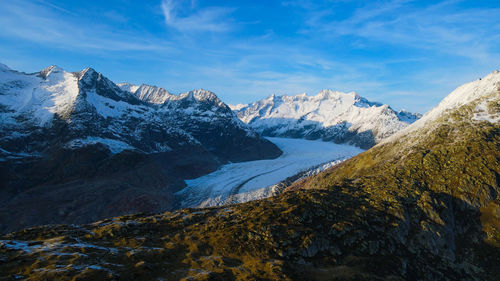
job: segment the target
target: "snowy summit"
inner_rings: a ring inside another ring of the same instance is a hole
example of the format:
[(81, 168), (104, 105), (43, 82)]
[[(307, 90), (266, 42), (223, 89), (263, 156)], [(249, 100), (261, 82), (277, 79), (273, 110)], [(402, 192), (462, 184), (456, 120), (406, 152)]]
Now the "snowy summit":
[(290, 96), (284, 95), (280, 96), (272, 95), (265, 99), (246, 105), (240, 105), (232, 107), (242, 121), (248, 124), (254, 129), (266, 136), (271, 136), (331, 140), (340, 143), (345, 142), (355, 144), (363, 148), (367, 148), (407, 126), (419, 118), (421, 114), (415, 114), (404, 111), (396, 112), (390, 106), (370, 101), (353, 92), (346, 93), (329, 90), (324, 90), (314, 96), (309, 96), (305, 94)]

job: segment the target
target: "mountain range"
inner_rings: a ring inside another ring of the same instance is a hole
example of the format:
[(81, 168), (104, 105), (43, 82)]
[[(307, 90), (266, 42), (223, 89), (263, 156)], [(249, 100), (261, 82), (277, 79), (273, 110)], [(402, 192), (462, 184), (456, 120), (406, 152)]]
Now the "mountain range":
[[(51, 223), (85, 223), (122, 214), (171, 210), (180, 206), (173, 195), (186, 186), (185, 180), (194, 179), (212, 172), (227, 163), (276, 158), (283, 152), (260, 134), (348, 142), (367, 148), (404, 127), (420, 116), (413, 114), (393, 111), (389, 106), (370, 102), (353, 93), (345, 94), (325, 90), (317, 96), (273, 97), (234, 111), (212, 92), (199, 89), (176, 95), (156, 86), (125, 83), (116, 84), (90, 67), (74, 73), (52, 65), (36, 73), (18, 72), (0, 63), (0, 233), (35, 225)], [(282, 115), (284, 110), (292, 107), (297, 110), (292, 114)], [(276, 124), (282, 125), (267, 127), (257, 124)], [(285, 130), (282, 124), (285, 119), (288, 125)]]
[(353, 92), (349, 93), (338, 92), (330, 90), (324, 90), (314, 96), (303, 94), (291, 96), (284, 95), (280, 96), (272, 95), (267, 98), (253, 103), (235, 105), (231, 106), (240, 119), (256, 131), (264, 136), (314, 139), (320, 139), (326, 141), (333, 141), (337, 143), (349, 143), (367, 149), (417, 120), (421, 115), (408, 112), (404, 110), (397, 112), (388, 105), (369, 101)]
[(108, 219), (85, 225), (45, 226), (28, 229), (6, 235), (0, 238), (0, 274), (3, 278), (106, 280), (233, 280), (237, 279), (268, 280), (498, 280), (500, 257), (500, 72), (496, 71), (487, 76), (457, 88), (436, 107), (417, 121), (366, 151), (323, 172), (295, 183), (282, 194), (266, 199), (215, 208), (187, 209), (152, 215), (130, 215)]
[(173, 193), (185, 186), (184, 180), (201, 176), (214, 170), (224, 163), (277, 157), (282, 153), (274, 144), (261, 137), (239, 120), (226, 104), (219, 100), (214, 93), (203, 90), (196, 90), (178, 95), (167, 94), (164, 89), (143, 85), (133, 92), (124, 90), (101, 74), (90, 68), (77, 72), (68, 72), (56, 66), (49, 67), (39, 72), (28, 74), (12, 70), (4, 65), (0, 66), (0, 233), (36, 224), (55, 223), (82, 223), (117, 215), (136, 212), (170, 210), (173, 206)]

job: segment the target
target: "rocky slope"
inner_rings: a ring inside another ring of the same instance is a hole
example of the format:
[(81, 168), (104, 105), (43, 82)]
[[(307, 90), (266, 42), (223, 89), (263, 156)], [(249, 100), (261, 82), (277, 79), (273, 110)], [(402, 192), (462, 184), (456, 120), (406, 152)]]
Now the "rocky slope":
[[(409, 127), (395, 134), (378, 145), (317, 177), (313, 177), (292, 186), (289, 190), (305, 189), (326, 190), (351, 188), (350, 194), (363, 194), (371, 208), (384, 212), (387, 216), (398, 220), (382, 243), (399, 243), (403, 248), (393, 253), (400, 265), (394, 268), (401, 276), (430, 280), (498, 280), (500, 273), (497, 265), (500, 259), (500, 72), (496, 71), (485, 77), (459, 87), (442, 101), (439, 105)], [(366, 241), (371, 244), (380, 241)]]
[(49, 67), (37, 73), (29, 74), (18, 72), (0, 65), (0, 209), (0, 232), (16, 229), (36, 224), (53, 223), (85, 223), (106, 217), (141, 211), (166, 211), (173, 206), (173, 193), (184, 186), (183, 179), (194, 178), (212, 171), (224, 163), (277, 157), (282, 153), (275, 145), (257, 135), (236, 117), (229, 107), (219, 100), (213, 92), (197, 90), (177, 95), (170, 94), (163, 89), (144, 85), (135, 89), (134, 93), (123, 90), (100, 73), (88, 68), (78, 72), (70, 73), (56, 66)]
[(155, 215), (125, 216), (82, 226), (48, 226), (29, 229), (3, 236), (0, 245), (0, 273), (5, 279), (26, 278), (33, 280), (59, 279), (144, 280), (366, 280), (498, 280), (500, 256), (500, 123), (500, 72), (495, 72), (480, 80), (464, 85), (452, 93), (436, 108), (410, 127), (371, 149), (327, 171), (297, 183), (287, 192), (272, 198), (219, 208), (189, 209)]
[(349, 93), (336, 92), (329, 90), (324, 90), (315, 96), (308, 96), (304, 94), (292, 96), (278, 96), (272, 95), (265, 99), (250, 104), (231, 106), (239, 118), (260, 133), (266, 136), (274, 136), (313, 139), (321, 139), (338, 143), (351, 143), (366, 149), (407, 126), (419, 118), (421, 114), (415, 114), (404, 111), (396, 112), (387, 105), (371, 102), (353, 92)]

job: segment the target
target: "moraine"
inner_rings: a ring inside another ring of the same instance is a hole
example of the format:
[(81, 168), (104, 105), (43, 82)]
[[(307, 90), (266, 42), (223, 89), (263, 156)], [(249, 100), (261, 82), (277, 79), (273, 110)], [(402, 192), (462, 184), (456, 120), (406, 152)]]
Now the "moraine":
[(271, 196), (277, 193), (277, 184), (294, 175), (310, 170), (319, 171), (352, 157), (364, 151), (363, 149), (351, 145), (313, 140), (282, 138), (267, 138), (279, 147), (284, 153), (276, 159), (251, 161), (228, 164), (211, 173), (195, 179), (185, 181), (187, 186), (176, 194), (182, 207), (201, 207), (216, 206), (234, 203), (239, 203)]

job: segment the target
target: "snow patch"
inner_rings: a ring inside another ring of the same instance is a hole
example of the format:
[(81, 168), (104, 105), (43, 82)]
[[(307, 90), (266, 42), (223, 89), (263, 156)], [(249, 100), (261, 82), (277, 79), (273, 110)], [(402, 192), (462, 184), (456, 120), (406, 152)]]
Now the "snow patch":
[[(500, 113), (499, 111), (495, 112), (490, 112), (488, 108), (488, 103), (492, 101), (489, 99), (485, 99), (477, 105), (475, 109), (475, 113), (472, 119), (478, 121), (486, 121), (492, 123), (498, 123), (500, 120)], [(500, 98), (500, 93), (499, 96)]]
[(5, 106), (14, 112), (6, 115), (13, 115), (21, 113), (25, 113), (33, 117), (30, 122), (43, 126), (53, 118), (54, 114), (63, 115), (70, 111), (78, 95), (79, 91), (76, 77), (72, 74), (65, 71), (55, 66), (44, 69), (44, 78), (34, 74), (28, 75), (14, 71), (8, 72), (3, 72), (0, 78), (0, 91), (4, 94), (0, 96), (0, 104)]
[(124, 101), (116, 101), (100, 95), (93, 91), (89, 91), (87, 94), (87, 101), (92, 104), (99, 114), (105, 118), (111, 117), (112, 118), (120, 117), (124, 115), (131, 116), (138, 118), (144, 118), (144, 113), (149, 111), (149, 108), (145, 107), (146, 106), (133, 105)]
[(87, 137), (84, 139), (75, 139), (71, 141), (66, 144), (66, 147), (69, 148), (73, 149), (95, 144), (100, 143), (106, 145), (113, 154), (115, 154), (121, 152), (125, 150), (134, 150), (136, 149), (132, 146), (122, 141), (112, 139), (108, 139), (96, 137)]
[(247, 104), (238, 104), (232, 105), (234, 104), (228, 104), (229, 108), (234, 111), (236, 111), (240, 110), (245, 107), (249, 105)]
[(143, 84), (139, 87), (137, 87), (137, 89), (133, 92), (136, 97), (141, 100), (149, 103), (156, 104), (162, 104), (166, 102), (167, 100), (171, 100), (176, 98), (176, 96), (170, 93), (163, 88)]

